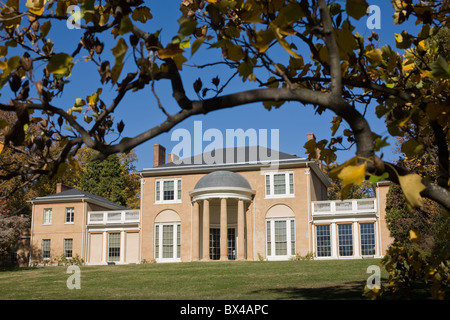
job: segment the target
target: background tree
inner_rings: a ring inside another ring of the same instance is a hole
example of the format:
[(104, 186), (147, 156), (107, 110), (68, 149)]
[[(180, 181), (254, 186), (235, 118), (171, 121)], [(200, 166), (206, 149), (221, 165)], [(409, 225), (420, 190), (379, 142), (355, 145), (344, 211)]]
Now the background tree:
[(125, 181), (120, 164), (119, 157), (116, 155), (112, 155), (102, 161), (90, 161), (87, 166), (86, 173), (82, 176), (81, 183), (81, 189), (104, 197), (120, 205), (125, 205), (126, 199), (122, 191), (125, 189)]
[(22, 234), (27, 231), (30, 226), (30, 219), (22, 215), (10, 214), (9, 209), (4, 207), (4, 202), (0, 202), (0, 261), (2, 261), (13, 248), (16, 244)]
[[(92, 160), (87, 162), (86, 170), (81, 177), (79, 184), (81, 189), (103, 197), (118, 204), (134, 209), (138, 208), (139, 204), (139, 177), (134, 173), (135, 169), (134, 162), (136, 159), (134, 152), (127, 155), (125, 154), (118, 155), (114, 154), (103, 160)], [(95, 158), (95, 153), (90, 156)]]

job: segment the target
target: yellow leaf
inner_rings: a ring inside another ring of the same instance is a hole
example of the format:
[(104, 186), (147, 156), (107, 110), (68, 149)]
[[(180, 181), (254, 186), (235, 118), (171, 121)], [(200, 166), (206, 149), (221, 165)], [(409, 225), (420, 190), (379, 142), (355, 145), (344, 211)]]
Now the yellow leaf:
[(408, 206), (413, 208), (422, 206), (423, 202), (423, 199), (419, 193), (426, 189), (425, 185), (422, 184), (422, 177), (417, 174), (409, 174), (407, 175), (398, 177), (400, 185), (407, 201)]
[(1, 154), (4, 148), (4, 143), (0, 141), (0, 154)]
[(27, 0), (25, 5), (28, 7), (30, 12), (37, 15), (42, 15), (43, 11), (44, 11), (45, 7), (46, 0)]
[(178, 44), (173, 44), (171, 43), (166, 46), (168, 47), (158, 50), (158, 54), (161, 59), (173, 58), (174, 57), (179, 54), (182, 54), (184, 51), (180, 48)]
[(416, 230), (411, 229), (409, 232), (410, 241), (413, 242), (418, 242), (421, 238), (420, 232)]
[(375, 48), (365, 53), (365, 54), (369, 59), (373, 61), (375, 65), (376, 65), (380, 64), (383, 60), (382, 54), (382, 50), (377, 48)]
[(427, 46), (425, 41), (423, 40), (418, 43), (418, 48), (423, 51), (426, 51), (427, 50)]
[(350, 165), (342, 169), (340, 173), (338, 174), (338, 178), (342, 179), (343, 180), (343, 184), (344, 186), (350, 184), (360, 184), (365, 180), (366, 163), (363, 164), (354, 166)]
[(292, 50), (290, 46), (287, 42), (282, 36), (280, 32), (280, 28), (276, 27), (275, 25), (271, 23), (271, 28), (273, 32), (273, 33), (282, 47), (290, 54), (294, 57), (298, 59), (302, 59), (302, 57)]
[(343, 168), (338, 175), (338, 178), (342, 180), (343, 188), (342, 193), (342, 197), (345, 198), (352, 185), (360, 185), (364, 181), (365, 177), (367, 163), (364, 163), (360, 165), (349, 165)]

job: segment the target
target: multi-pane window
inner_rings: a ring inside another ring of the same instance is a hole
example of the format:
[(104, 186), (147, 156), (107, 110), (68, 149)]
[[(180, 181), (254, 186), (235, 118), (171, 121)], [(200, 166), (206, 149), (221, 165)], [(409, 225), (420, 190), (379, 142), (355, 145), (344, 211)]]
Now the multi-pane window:
[(220, 228), (210, 228), (210, 236), (209, 247), (210, 259), (213, 260), (219, 260), (220, 258)]
[(181, 250), (181, 225), (178, 223), (161, 223), (155, 225), (155, 259), (160, 260), (176, 260), (180, 258)]
[(291, 172), (273, 172), (269, 173), (266, 173), (265, 179), (266, 195), (267, 197), (271, 197), (290, 196), (294, 195), (294, 174)]
[(266, 233), (267, 255), (269, 257), (277, 257), (286, 258), (290, 256), (295, 255), (295, 219), (270, 219), (266, 221)]
[(361, 255), (375, 255), (375, 234), (374, 223), (364, 223), (360, 224), (360, 231), (361, 251)]
[(155, 198), (156, 202), (165, 202), (169, 201), (172, 202), (181, 201), (181, 179), (160, 179), (156, 181), (155, 194)]
[(341, 256), (352, 256), (353, 254), (353, 239), (352, 224), (339, 224), (338, 227), (339, 252), (340, 257)]
[(43, 222), (43, 224), (51, 224), (52, 222), (52, 209), (50, 208), (46, 208), (48, 209), (44, 209)]
[(162, 258), (173, 258), (174, 250), (174, 231), (173, 233), (174, 226), (172, 225), (163, 225), (162, 228), (163, 235), (162, 240)]
[(51, 240), (49, 239), (43, 239), (42, 242), (42, 259), (50, 259), (50, 254)]
[(66, 208), (65, 223), (73, 223), (74, 221), (74, 208), (72, 207), (68, 208)]
[(109, 233), (108, 250), (108, 261), (114, 262), (120, 260), (120, 233)]
[(73, 243), (73, 239), (64, 239), (64, 254), (66, 258), (72, 258), (72, 251)]
[(331, 242), (330, 229), (330, 225), (317, 225), (316, 228), (316, 239), (317, 255), (318, 257), (322, 257), (331, 256)]

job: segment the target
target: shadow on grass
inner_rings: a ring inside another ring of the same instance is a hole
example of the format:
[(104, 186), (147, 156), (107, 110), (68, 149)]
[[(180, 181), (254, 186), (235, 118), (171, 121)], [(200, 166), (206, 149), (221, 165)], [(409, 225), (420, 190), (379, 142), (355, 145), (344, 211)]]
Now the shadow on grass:
[(331, 286), (311, 288), (297, 287), (291, 287), (256, 290), (251, 293), (253, 294), (271, 294), (275, 300), (295, 299), (296, 300), (366, 300), (367, 298), (362, 295), (366, 281), (354, 281), (352, 282), (347, 282), (337, 286)]

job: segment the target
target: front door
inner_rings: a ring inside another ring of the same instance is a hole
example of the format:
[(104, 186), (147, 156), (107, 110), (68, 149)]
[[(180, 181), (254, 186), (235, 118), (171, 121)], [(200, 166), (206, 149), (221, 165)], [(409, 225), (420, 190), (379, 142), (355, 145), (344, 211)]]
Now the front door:
[[(220, 260), (220, 228), (210, 228), (210, 260)], [(236, 228), (227, 228), (227, 254), (229, 260), (236, 260)]]

